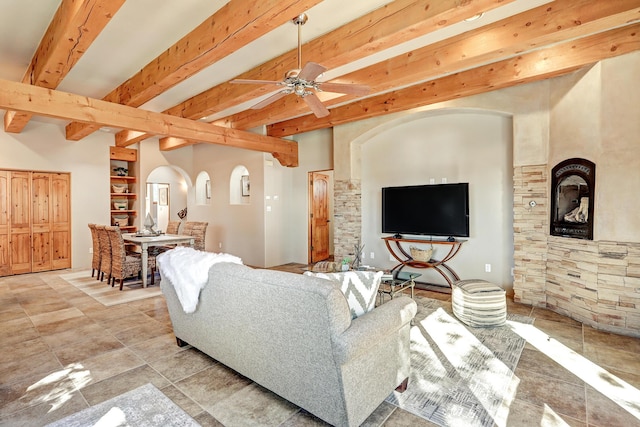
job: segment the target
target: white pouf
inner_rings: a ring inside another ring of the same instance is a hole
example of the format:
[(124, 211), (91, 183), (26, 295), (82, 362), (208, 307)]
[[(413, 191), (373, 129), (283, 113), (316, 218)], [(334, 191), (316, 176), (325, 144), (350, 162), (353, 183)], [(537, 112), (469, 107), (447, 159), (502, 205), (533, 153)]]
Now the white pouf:
[(454, 315), (462, 322), (472, 327), (488, 327), (504, 325), (506, 320), (506, 294), (505, 290), (496, 285), (484, 280), (473, 279), (471, 280), (461, 280), (457, 281), (452, 284), (452, 306)]

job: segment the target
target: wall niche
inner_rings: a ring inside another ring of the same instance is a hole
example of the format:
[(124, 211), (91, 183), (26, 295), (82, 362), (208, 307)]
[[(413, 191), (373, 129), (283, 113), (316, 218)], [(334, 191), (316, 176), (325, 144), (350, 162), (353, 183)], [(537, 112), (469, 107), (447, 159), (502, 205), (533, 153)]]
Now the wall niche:
[(593, 240), (594, 199), (595, 183), (595, 164), (589, 160), (578, 158), (572, 158), (557, 164), (552, 170), (551, 190), (550, 235), (557, 236)]

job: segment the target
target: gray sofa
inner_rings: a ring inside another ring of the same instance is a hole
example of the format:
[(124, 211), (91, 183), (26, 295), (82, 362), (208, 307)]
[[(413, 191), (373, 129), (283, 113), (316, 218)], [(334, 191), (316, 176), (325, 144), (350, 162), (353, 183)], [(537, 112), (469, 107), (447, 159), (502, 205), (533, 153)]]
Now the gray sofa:
[(337, 285), (328, 280), (280, 271), (257, 269), (230, 263), (218, 263), (211, 267), (207, 284), (201, 292), (196, 311), (190, 315), (184, 312), (172, 284), (165, 277), (161, 282), (178, 345), (189, 344), (264, 387), (331, 424), (338, 426), (358, 426), (371, 414), (395, 388), (404, 384), (409, 375), (409, 336), (410, 322), (417, 310), (415, 302), (407, 297), (396, 298), (353, 320), (345, 298)]

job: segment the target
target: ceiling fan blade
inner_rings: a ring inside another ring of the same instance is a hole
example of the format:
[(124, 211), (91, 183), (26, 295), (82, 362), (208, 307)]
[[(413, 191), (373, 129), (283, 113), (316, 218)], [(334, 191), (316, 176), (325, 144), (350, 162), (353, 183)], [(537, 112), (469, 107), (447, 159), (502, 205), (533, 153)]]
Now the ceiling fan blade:
[(370, 90), (369, 86), (365, 85), (357, 84), (347, 84), (337, 83), (324, 82), (320, 83), (317, 83), (319, 89), (323, 91), (347, 94), (359, 96), (363, 96), (368, 94)]
[(252, 106), (251, 109), (260, 109), (280, 99), (288, 94), (285, 90), (278, 92), (266, 98), (260, 102)]
[(261, 80), (241, 79), (234, 79), (229, 82), (229, 83), (240, 84), (282, 84), (282, 81), (275, 81)]
[(330, 114), (329, 110), (328, 110), (320, 100), (313, 92), (303, 97), (303, 99), (307, 104), (313, 113), (319, 118), (324, 117)]
[(309, 81), (313, 81), (321, 74), (323, 73), (328, 69), (323, 66), (319, 64), (312, 62), (307, 62), (304, 66), (298, 75), (298, 78), (304, 80)]

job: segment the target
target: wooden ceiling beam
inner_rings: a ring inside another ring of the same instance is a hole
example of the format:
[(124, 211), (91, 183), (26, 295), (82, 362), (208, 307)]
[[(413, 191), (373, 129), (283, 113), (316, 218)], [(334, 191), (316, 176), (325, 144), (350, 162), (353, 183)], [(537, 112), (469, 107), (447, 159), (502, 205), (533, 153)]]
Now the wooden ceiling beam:
[[(596, 0), (556, 0), (556, 1), (517, 15), (407, 53), (353, 72), (333, 81), (343, 83), (358, 83), (370, 85), (372, 93), (383, 93), (401, 87), (438, 78), (457, 71), (468, 69), (511, 57), (543, 46), (593, 34), (632, 22), (640, 18), (640, 5), (637, 0), (622, 0), (604, 3)], [(229, 127), (247, 129), (309, 114), (309, 109), (299, 97), (289, 96), (261, 110), (248, 110), (215, 122)], [(355, 100), (355, 96), (336, 96), (322, 101), (327, 107)]]
[[(62, 0), (37, 49), (21, 82), (51, 89), (55, 89), (78, 61), (124, 3), (126, 0), (85, 0), (81, 1), (67, 0)], [(22, 131), (31, 118), (30, 114), (22, 112), (6, 111), (4, 119), (4, 131), (18, 133)]]
[[(102, 99), (106, 101), (137, 107), (141, 105), (217, 61), (225, 57), (290, 20), (301, 13), (321, 2), (321, 0), (262, 0), (258, 2), (248, 2), (244, 0), (231, 0), (214, 14), (152, 61), (133, 76)], [(73, 122), (67, 125), (66, 133), (68, 139), (79, 140), (97, 130), (98, 127), (87, 123)]]
[(443, 77), (438, 79), (373, 97), (354, 103), (332, 109), (330, 116), (320, 119), (310, 115), (268, 126), (269, 136), (281, 137), (306, 132), (411, 109), (437, 103), (554, 77), (565, 74), (602, 60), (640, 50), (640, 24), (634, 24), (579, 39), (558, 44), (512, 58)]
[(298, 166), (298, 149), (296, 142), (208, 124), (101, 100), (94, 99), (73, 94), (15, 82), (0, 80), (0, 108), (25, 112), (36, 115), (51, 117), (88, 123), (94, 126), (107, 126), (130, 129), (160, 135), (228, 146), (251, 150), (271, 153), (286, 166)]
[[(312, 59), (331, 69), (345, 65), (375, 53), (443, 28), (479, 13), (488, 11), (508, 3), (514, 0), (472, 0), (468, 1), (450, 0), (429, 1), (419, 0), (396, 0), (325, 35), (305, 43), (302, 47), (302, 58)], [(233, 84), (225, 82), (195, 96), (163, 112), (195, 120), (223, 111), (240, 103), (252, 100), (273, 90), (273, 85), (255, 85)], [(236, 77), (241, 79), (281, 80), (288, 70), (297, 68), (297, 48)], [(138, 142), (150, 136), (121, 131), (116, 137), (117, 142), (125, 146)]]

